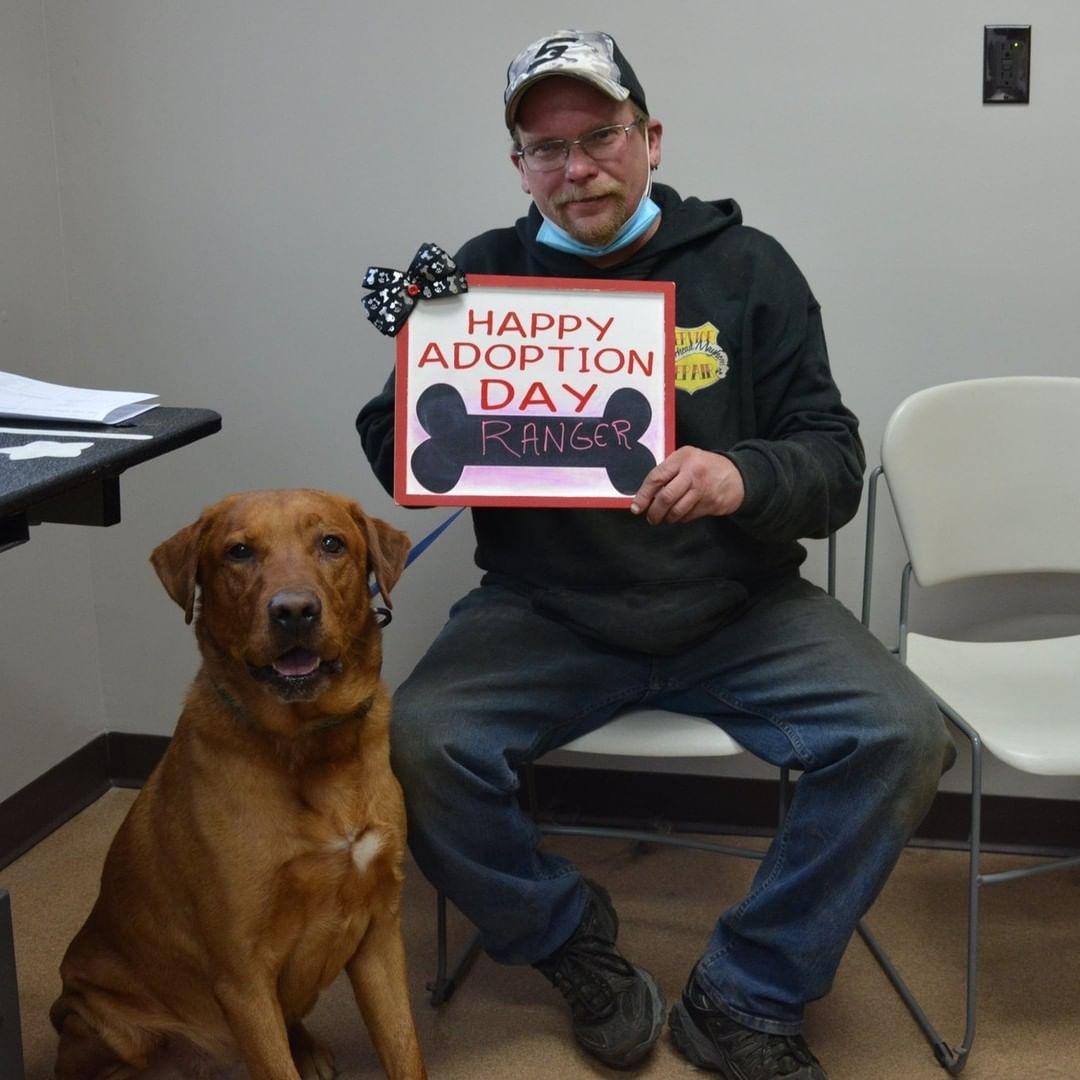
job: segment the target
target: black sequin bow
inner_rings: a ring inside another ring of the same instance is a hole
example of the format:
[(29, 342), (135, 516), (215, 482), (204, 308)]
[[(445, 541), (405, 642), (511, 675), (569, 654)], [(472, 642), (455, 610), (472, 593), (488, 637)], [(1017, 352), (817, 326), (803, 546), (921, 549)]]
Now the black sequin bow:
[(457, 271), (456, 264), (448, 254), (435, 244), (425, 243), (419, 249), (406, 272), (378, 267), (369, 267), (363, 282), (365, 288), (378, 290), (364, 297), (362, 301), (369, 319), (384, 335), (395, 336), (401, 329), (419, 298), (434, 299), (466, 292), (468, 287), (465, 275)]

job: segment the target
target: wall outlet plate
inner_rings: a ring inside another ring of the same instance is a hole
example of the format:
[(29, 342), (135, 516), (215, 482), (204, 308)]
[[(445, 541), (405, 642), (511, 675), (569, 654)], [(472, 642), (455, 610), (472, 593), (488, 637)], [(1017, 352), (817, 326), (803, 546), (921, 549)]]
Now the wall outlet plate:
[(987, 104), (1025, 104), (1029, 103), (1031, 34), (1031, 25), (986, 25), (984, 30), (983, 102)]

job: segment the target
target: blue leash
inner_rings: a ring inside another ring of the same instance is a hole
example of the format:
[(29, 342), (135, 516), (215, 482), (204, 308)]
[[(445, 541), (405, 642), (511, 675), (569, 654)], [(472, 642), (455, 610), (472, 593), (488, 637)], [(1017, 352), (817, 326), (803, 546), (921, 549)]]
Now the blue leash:
[(405, 563), (406, 568), (427, 549), (467, 507), (461, 507), (447, 518), (414, 546), (410, 550)]
[[(410, 549), (403, 569), (407, 567), (421, 555), (456, 519), (467, 507), (460, 507)], [(391, 621), (391, 614), (386, 608), (377, 608), (376, 613), (381, 620), (380, 625), (385, 626)], [(369, 595), (374, 596), (378, 590), (374, 581), (369, 587)]]

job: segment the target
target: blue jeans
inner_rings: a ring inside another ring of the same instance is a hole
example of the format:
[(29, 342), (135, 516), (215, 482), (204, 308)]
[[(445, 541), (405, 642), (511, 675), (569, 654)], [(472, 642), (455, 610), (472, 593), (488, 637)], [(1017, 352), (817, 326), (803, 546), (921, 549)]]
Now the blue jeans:
[(395, 696), (392, 741), (393, 764), (407, 797), (410, 847), (421, 870), (480, 929), (484, 949), (499, 962), (526, 964), (548, 956), (574, 932), (583, 914), (587, 894), (576, 867), (554, 853), (537, 850), (537, 829), (518, 804), (518, 767), (601, 725), (626, 705), (645, 705), (710, 718), (752, 753), (773, 764), (802, 771), (786, 819), (756, 874), (748, 896), (718, 919), (697, 969), (717, 1003), (735, 1019), (759, 1030), (789, 1035), (800, 1028), (805, 1003), (826, 994), (856, 923), (872, 903), (924, 813), (954, 752), (939, 710), (922, 685), (837, 601), (802, 579), (790, 578), (760, 597), (738, 618), (677, 655), (656, 657), (600, 645), (535, 612), (527, 595), (499, 584), (484, 584), (456, 603), (443, 630)]

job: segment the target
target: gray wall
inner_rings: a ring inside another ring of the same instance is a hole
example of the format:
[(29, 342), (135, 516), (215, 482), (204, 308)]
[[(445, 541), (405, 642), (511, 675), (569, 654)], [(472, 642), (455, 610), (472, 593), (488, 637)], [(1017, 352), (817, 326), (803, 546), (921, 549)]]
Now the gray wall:
[[(420, 538), (444, 513), (398, 509), (371, 478), (352, 425), (357, 409), (384, 381), (393, 349), (363, 318), (361, 278), (368, 264), (404, 265), (425, 239), (453, 248), (480, 229), (508, 222), (527, 207), (507, 159), (499, 96), (506, 62), (525, 41), (564, 24), (609, 28), (633, 61), (666, 132), (661, 178), (688, 193), (739, 198), (748, 221), (779, 236), (808, 275), (823, 305), (835, 373), (862, 424), (873, 462), (886, 416), (905, 394), (935, 382), (1004, 373), (1080, 374), (1074, 351), (1080, 154), (1071, 47), (1080, 36), (1080, 7), (1072, 0), (886, 3), (670, 0), (663, 8), (551, 0), (541, 13), (473, 1), (375, 5), (326, 0), (0, 0), (0, 367), (63, 382), (159, 392), (165, 404), (213, 407), (223, 415), (223, 433), (125, 475), (122, 524), (99, 531), (46, 526), (0, 562), (1, 799), (103, 730), (168, 733), (196, 661), (189, 631), (148, 567), (149, 550), (221, 494), (250, 487), (312, 485), (344, 491)], [(387, 633), (387, 677), (396, 684), (440, 625), (449, 602), (475, 579), (467, 528), (459, 525), (409, 571), (395, 595), (395, 621)], [(1032, 105), (984, 108), (980, 95), (982, 25), (997, 22), (1033, 23)], [(882, 518), (875, 627), (885, 640), (902, 556), (891, 518)], [(840, 597), (858, 607), (862, 518), (841, 536)], [(992, 773), (995, 789), (1080, 796), (1074, 782), (1026, 785)]]

